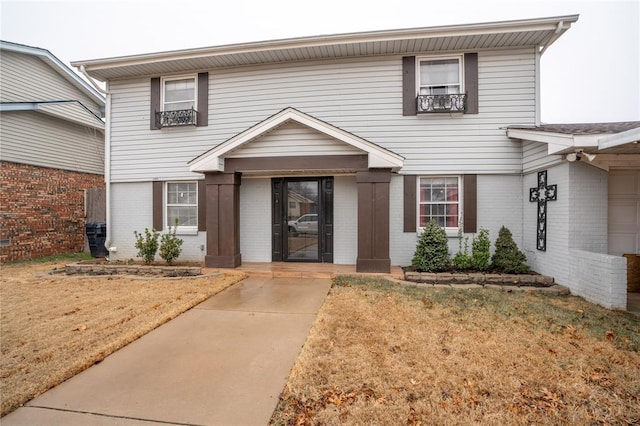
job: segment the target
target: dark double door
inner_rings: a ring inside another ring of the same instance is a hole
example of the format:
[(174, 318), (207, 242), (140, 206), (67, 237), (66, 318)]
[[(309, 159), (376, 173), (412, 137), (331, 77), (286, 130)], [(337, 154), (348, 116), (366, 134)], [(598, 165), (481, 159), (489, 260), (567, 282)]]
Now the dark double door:
[(322, 177), (320, 178), (272, 178), (272, 261), (322, 262), (333, 263), (333, 177)]

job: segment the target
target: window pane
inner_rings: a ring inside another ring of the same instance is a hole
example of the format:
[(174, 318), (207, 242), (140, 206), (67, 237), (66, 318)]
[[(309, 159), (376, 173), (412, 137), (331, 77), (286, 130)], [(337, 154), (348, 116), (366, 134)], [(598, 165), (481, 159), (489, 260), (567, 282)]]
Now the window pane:
[(195, 102), (191, 101), (190, 102), (168, 103), (166, 103), (164, 107), (164, 111), (174, 111), (187, 110), (194, 109), (194, 103)]
[(174, 226), (176, 218), (178, 218), (178, 226), (197, 226), (197, 207), (195, 206), (182, 207), (176, 206), (169, 206), (167, 209), (167, 226)]
[(167, 186), (167, 204), (197, 204), (197, 188), (195, 183), (168, 183)]
[(442, 60), (422, 61), (420, 64), (420, 86), (440, 86), (453, 84), (454, 85), (459, 84), (459, 63), (458, 59), (446, 59)]
[(176, 102), (195, 99), (195, 79), (184, 79), (182, 80), (173, 80), (165, 82), (165, 102)]

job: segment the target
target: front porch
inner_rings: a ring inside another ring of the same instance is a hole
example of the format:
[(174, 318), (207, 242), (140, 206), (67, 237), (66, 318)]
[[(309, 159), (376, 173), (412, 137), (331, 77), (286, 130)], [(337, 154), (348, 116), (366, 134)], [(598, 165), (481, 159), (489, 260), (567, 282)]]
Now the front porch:
[(243, 262), (240, 266), (232, 269), (222, 268), (203, 268), (201, 273), (206, 274), (217, 272), (243, 273), (255, 277), (284, 278), (300, 278), (304, 279), (321, 278), (332, 278), (339, 275), (363, 275), (387, 277), (397, 279), (403, 279), (403, 270), (398, 266), (392, 266), (390, 273), (362, 273), (356, 271), (356, 265), (350, 265), (326, 263), (275, 262), (268, 263), (256, 262)]

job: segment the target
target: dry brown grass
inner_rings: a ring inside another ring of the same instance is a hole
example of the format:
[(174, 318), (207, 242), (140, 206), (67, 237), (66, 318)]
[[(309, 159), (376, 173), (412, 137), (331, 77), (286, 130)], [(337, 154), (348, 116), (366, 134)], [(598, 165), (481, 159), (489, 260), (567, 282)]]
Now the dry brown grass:
[(342, 278), (334, 285), (295, 364), (271, 423), (306, 425), (396, 424), (419, 425), (489, 424), (506, 425), (551, 424), (635, 424), (640, 421), (640, 321), (631, 314), (606, 310), (575, 297), (503, 292), (485, 289), (472, 291), (409, 288), (370, 279)]
[(242, 275), (224, 275), (213, 277), (170, 279), (139, 279), (127, 277), (65, 276), (44, 274), (64, 263), (49, 262), (41, 264), (2, 265), (0, 294), (0, 316), (1, 338), (0, 375), (1, 415), (5, 415), (25, 402), (103, 359), (108, 355), (241, 279)]

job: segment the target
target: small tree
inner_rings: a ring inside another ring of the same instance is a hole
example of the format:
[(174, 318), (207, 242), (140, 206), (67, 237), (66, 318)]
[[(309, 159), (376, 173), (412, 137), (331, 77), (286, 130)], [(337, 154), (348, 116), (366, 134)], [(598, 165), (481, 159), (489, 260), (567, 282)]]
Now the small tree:
[(178, 258), (181, 252), (181, 247), (184, 241), (176, 236), (176, 232), (178, 223), (178, 219), (176, 218), (174, 227), (170, 231), (170, 232), (162, 235), (160, 244), (159, 253), (160, 257), (165, 260), (168, 265), (172, 265), (174, 260)]
[(493, 267), (502, 272), (509, 273), (525, 273), (529, 271), (529, 268), (526, 264), (526, 257), (524, 253), (519, 250), (513, 239), (512, 234), (508, 228), (502, 226), (499, 232), (498, 237), (495, 243), (495, 252), (491, 259), (492, 261)]
[(444, 229), (437, 225), (435, 221), (430, 221), (425, 228), (419, 238), (414, 256), (412, 260), (412, 264), (416, 269), (427, 272), (435, 272), (444, 271), (450, 269), (451, 264), (451, 260), (448, 253), (448, 245), (446, 233)]
[(150, 264), (154, 260), (156, 252), (158, 251), (158, 241), (159, 233), (154, 229), (150, 230), (146, 227), (144, 231), (144, 236), (136, 231), (134, 231), (134, 235), (136, 239), (135, 247), (138, 249), (137, 257), (141, 257), (145, 264)]
[(490, 257), (491, 259), (490, 246), (489, 231), (485, 229), (481, 228), (480, 232), (472, 239), (472, 249), (471, 262), (473, 268), (479, 271), (485, 271), (489, 269), (490, 265)]
[(469, 237), (464, 237), (464, 251), (463, 248), (463, 234), (462, 223), (460, 223), (460, 227), (458, 229), (458, 234), (459, 250), (456, 254), (453, 259), (453, 263), (456, 269), (461, 271), (469, 269), (472, 267), (472, 259), (469, 253), (468, 249), (469, 241)]

